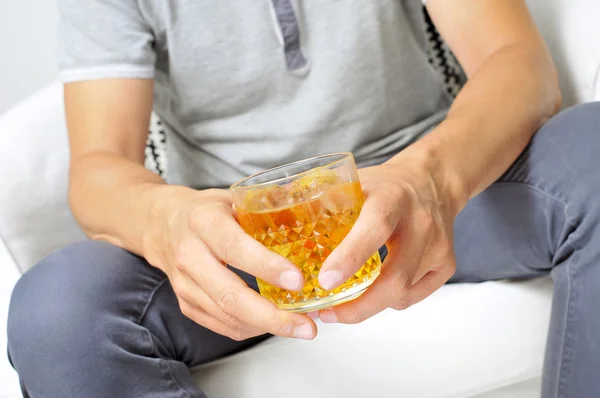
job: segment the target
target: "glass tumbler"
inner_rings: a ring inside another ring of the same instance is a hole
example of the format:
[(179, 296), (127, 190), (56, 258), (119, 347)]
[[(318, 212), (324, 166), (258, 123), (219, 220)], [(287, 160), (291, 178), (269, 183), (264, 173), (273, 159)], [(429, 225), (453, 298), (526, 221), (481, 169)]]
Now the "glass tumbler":
[(260, 294), (282, 309), (297, 312), (307, 312), (322, 309), (354, 299), (364, 292), (380, 273), (381, 259), (377, 251), (352, 277), (335, 289), (325, 290), (318, 284), (318, 274), (324, 261), (346, 236), (358, 218), (364, 199), (352, 153), (335, 153), (303, 160), (274, 168), (246, 178), (232, 185), (231, 190), (239, 223), (246, 232), (269, 249), (288, 259), (302, 271), (306, 282), (302, 290), (295, 292), (286, 290), (258, 279)]

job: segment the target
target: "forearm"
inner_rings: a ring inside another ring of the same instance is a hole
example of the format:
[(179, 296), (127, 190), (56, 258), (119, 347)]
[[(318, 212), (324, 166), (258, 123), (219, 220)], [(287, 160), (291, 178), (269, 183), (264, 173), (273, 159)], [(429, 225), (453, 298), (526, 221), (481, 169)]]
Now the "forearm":
[(139, 255), (143, 255), (143, 240), (146, 233), (151, 230), (153, 221), (163, 199), (167, 195), (169, 190), (176, 190), (181, 188), (167, 186), (162, 178), (134, 162), (108, 152), (93, 152), (83, 156), (72, 162), (70, 172), (69, 202), (76, 219), (90, 238), (107, 241)]
[(397, 157), (414, 156), (422, 160), (432, 172), (441, 196), (453, 201), (458, 210), (462, 209), (468, 200), (478, 194), (498, 178), (518, 157), (541, 124), (559, 110), (560, 96), (555, 69), (547, 53), (542, 49), (514, 46), (501, 49), (486, 60), (461, 91), (450, 110), (446, 120), (428, 135)]

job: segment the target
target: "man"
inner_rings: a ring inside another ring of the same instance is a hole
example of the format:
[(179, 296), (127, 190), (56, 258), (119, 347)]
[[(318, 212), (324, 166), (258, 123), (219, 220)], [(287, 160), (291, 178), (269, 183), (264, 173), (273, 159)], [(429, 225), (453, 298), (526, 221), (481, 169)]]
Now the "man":
[[(360, 299), (318, 313), (323, 322), (359, 323), (387, 308), (402, 310), (420, 301), (447, 282), (536, 276), (551, 272), (556, 285), (543, 385), (543, 397), (590, 397), (600, 389), (599, 319), (595, 310), (600, 302), (600, 211), (595, 203), (600, 191), (600, 105), (579, 106), (548, 121), (561, 107), (555, 67), (522, 0), (428, 0), (428, 12), (470, 79), (453, 102), (445, 92), (441, 80), (427, 60), (422, 5), (418, 0), (268, 0), (210, 1), (60, 0), (60, 60), (71, 149), (70, 203), (75, 216), (92, 240), (67, 247), (47, 257), (21, 279), (14, 291), (9, 318), (9, 354), (30, 397), (203, 396), (187, 369), (252, 345), (266, 334), (312, 340), (318, 331), (310, 316), (280, 311), (253, 290), (254, 275), (286, 289), (298, 290), (304, 282), (297, 268), (244, 234), (234, 218), (227, 186), (246, 175), (287, 162), (329, 152), (353, 151), (367, 199), (357, 224), (324, 265), (318, 277), (323, 288), (333, 288), (349, 277), (384, 243), (390, 249), (381, 275)], [(144, 148), (152, 106), (168, 128), (168, 173), (165, 180), (143, 168)]]

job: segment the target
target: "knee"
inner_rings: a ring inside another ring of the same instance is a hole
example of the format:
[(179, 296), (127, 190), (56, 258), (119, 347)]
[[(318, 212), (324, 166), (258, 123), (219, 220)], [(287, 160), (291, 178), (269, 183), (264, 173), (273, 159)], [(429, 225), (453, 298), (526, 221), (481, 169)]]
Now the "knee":
[(529, 158), (546, 167), (550, 167), (558, 173), (569, 174), (580, 183), (590, 184), (595, 187), (599, 186), (600, 176), (600, 134), (600, 102), (593, 102), (574, 106), (561, 112), (549, 120), (538, 132), (534, 137), (527, 153)]
[(105, 243), (89, 241), (71, 245), (48, 256), (21, 277), (13, 291), (9, 310), (8, 325), (8, 347), (15, 366), (19, 372), (19, 366), (29, 366), (36, 361), (54, 361), (57, 356), (63, 356), (72, 351), (76, 356), (78, 350), (83, 349), (98, 337), (97, 323), (99, 312), (104, 311), (111, 306), (118, 288), (116, 280), (122, 279), (123, 273), (117, 270), (128, 266), (122, 262), (133, 256), (119, 248)]
[(600, 102), (591, 102), (573, 106), (559, 113), (549, 120), (540, 130), (538, 134), (543, 139), (547, 134), (556, 143), (566, 150), (575, 149), (579, 153), (590, 152), (590, 147), (597, 148), (600, 144)]

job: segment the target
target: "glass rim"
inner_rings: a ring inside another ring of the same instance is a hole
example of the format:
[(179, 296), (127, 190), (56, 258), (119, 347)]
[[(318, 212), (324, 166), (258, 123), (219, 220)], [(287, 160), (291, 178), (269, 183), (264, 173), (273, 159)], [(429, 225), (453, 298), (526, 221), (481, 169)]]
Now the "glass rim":
[[(241, 189), (249, 189), (279, 183), (283, 181), (297, 179), (314, 172), (315, 168), (330, 168), (348, 159), (353, 159), (353, 154), (350, 152), (336, 152), (327, 154), (320, 155), (292, 162), (271, 168), (248, 176), (234, 183), (230, 186), (230, 190)], [(290, 176), (282, 177), (259, 183), (244, 186), (243, 184), (254, 178), (258, 177), (267, 173), (274, 172), (286, 168), (300, 165), (304, 163), (308, 163), (336, 156), (340, 156), (340, 158), (332, 161), (321, 166), (314, 167), (302, 172), (296, 173)]]

